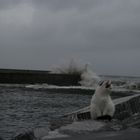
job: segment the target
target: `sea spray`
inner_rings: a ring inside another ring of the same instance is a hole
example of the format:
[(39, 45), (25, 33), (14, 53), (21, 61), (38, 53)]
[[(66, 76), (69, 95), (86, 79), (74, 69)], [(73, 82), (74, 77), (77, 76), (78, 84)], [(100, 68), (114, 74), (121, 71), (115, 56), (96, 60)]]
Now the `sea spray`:
[(53, 67), (51, 71), (52, 73), (67, 74), (77, 74), (81, 76), (81, 81), (78, 83), (82, 84), (80, 85), (86, 87), (91, 87), (96, 88), (97, 85), (100, 80), (100, 78), (92, 69), (90, 64), (89, 63), (85, 64), (81, 63), (80, 61), (76, 61), (73, 59), (71, 59), (69, 63), (68, 61), (66, 64), (66, 62), (58, 66)]
[(61, 62), (59, 65), (52, 66), (51, 73), (66, 74), (77, 74), (81, 75), (83, 73), (84, 69), (84, 65), (79, 61), (77, 61), (73, 59), (71, 59), (71, 60), (66, 62), (66, 61)]
[(82, 74), (81, 75), (81, 79), (80, 84), (83, 86), (88, 87), (92, 87), (96, 88), (97, 85), (100, 80), (100, 77), (94, 72), (93, 71), (88, 63), (87, 65), (86, 63), (85, 68)]

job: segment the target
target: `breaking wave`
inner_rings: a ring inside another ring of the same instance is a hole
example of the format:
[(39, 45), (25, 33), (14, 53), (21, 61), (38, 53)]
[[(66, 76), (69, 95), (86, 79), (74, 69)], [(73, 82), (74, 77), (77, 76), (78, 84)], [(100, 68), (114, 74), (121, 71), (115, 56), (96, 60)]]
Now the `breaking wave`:
[(62, 74), (60, 73), (71, 74), (77, 74), (81, 75), (81, 81), (79, 81), (80, 85), (83, 87), (93, 88), (95, 89), (97, 85), (100, 80), (111, 80), (112, 82), (113, 88), (118, 89), (116, 88), (120, 89), (135, 90), (140, 90), (140, 77), (136, 77), (118, 76), (98, 76), (92, 69), (90, 64), (88, 63), (85, 64), (73, 59), (72, 59), (68, 62), (64, 62), (61, 64), (57, 66), (54, 66), (51, 71), (53, 73), (57, 73)]
[(89, 63), (85, 64), (84, 64), (80, 62), (78, 62), (73, 59), (70, 62), (61, 64), (61, 65), (53, 67), (52, 71), (51, 71), (52, 73), (67, 74), (79, 74), (81, 77), (81, 81), (78, 83), (82, 84), (80, 85), (86, 87), (91, 87), (96, 88), (97, 85), (100, 80), (100, 78), (92, 69), (90, 64)]
[(79, 61), (77, 61), (73, 59), (71, 59), (71, 60), (67, 62), (65, 61), (60, 63), (60, 64), (52, 66), (51, 71), (51, 73), (64, 74), (80, 74), (81, 75), (83, 73), (85, 65)]
[(85, 68), (82, 74), (81, 75), (81, 79), (82, 79), (79, 83), (82, 85), (80, 86), (90, 87), (94, 87), (95, 89), (97, 85), (100, 80), (100, 77), (94, 72), (93, 71), (90, 67), (90, 66), (91, 65), (87, 64), (86, 63)]

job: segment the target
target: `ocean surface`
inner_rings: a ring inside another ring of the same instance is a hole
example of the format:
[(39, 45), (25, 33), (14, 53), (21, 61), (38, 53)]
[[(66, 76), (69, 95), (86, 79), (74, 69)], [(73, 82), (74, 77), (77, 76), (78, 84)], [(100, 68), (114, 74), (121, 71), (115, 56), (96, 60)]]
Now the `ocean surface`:
[[(86, 87), (79, 87), (77, 88), (80, 89), (81, 88), (81, 90), (85, 88), (86, 90), (85, 94), (81, 94), (76, 90), (74, 91), (77, 87), (61, 87), (61, 90), (62, 88), (66, 89), (65, 92), (60, 90), (57, 93), (57, 90), (52, 91), (46, 90), (49, 89), (59, 89), (60, 87), (55, 86), (51, 86), (46, 84), (38, 85), (40, 84), (30, 85), (19, 85), (1, 84), (0, 87), (0, 137), (4, 139), (10, 139), (18, 134), (28, 130), (41, 127), (45, 128), (49, 128), (51, 120), (59, 117), (65, 114), (82, 108), (89, 105), (92, 94), (88, 94), (88, 88)], [(102, 76), (102, 79), (111, 79), (113, 84), (113, 85), (112, 89), (118, 92), (122, 91), (129, 92), (134, 91), (132, 92), (140, 93), (140, 78), (138, 77), (133, 77), (111, 76)], [(72, 94), (68, 91), (73, 88), (73, 92)], [(114, 98), (113, 95), (112, 98)]]

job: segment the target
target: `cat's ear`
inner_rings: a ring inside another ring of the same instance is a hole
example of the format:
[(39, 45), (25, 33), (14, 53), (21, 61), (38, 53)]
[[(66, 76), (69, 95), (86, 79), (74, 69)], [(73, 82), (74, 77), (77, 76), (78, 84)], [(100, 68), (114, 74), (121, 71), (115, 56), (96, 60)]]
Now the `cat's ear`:
[(106, 83), (106, 88), (110, 88), (111, 86), (111, 80), (108, 80)]
[(100, 86), (102, 86), (104, 82), (105, 81), (101, 81), (97, 84)]

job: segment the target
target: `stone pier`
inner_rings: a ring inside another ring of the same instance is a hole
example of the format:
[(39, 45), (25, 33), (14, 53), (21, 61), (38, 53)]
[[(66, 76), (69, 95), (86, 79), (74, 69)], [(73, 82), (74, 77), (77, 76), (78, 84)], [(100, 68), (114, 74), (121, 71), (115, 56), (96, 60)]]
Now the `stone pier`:
[[(121, 120), (125, 119), (136, 113), (140, 112), (140, 94), (137, 94), (133, 95), (125, 97), (120, 98), (113, 100), (113, 101), (115, 105), (115, 111), (114, 118)], [(74, 112), (64, 115), (64, 117), (68, 117), (69, 119), (76, 120), (87, 120), (91, 118), (90, 115), (90, 106), (88, 106), (84, 108)]]

